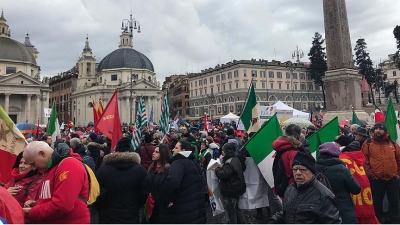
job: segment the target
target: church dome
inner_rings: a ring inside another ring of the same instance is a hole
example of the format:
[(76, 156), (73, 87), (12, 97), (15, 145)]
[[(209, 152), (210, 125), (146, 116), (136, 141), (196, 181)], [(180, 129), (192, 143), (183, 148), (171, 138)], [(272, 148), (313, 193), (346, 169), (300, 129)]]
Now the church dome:
[(36, 65), (36, 60), (32, 53), (29, 50), (25, 45), (8, 37), (0, 37), (0, 60), (8, 60), (17, 61), (25, 63), (31, 63), (35, 65)]
[(133, 49), (129, 48), (121, 48), (112, 52), (105, 57), (100, 63), (98, 69), (99, 72), (105, 69), (125, 68), (129, 68), (146, 69), (154, 72), (154, 68), (152, 62), (143, 54)]

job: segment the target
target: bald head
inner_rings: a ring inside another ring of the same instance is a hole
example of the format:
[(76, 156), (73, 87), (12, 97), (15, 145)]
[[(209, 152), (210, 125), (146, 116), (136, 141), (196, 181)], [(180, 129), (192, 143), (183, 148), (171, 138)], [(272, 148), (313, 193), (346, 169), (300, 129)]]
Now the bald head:
[(26, 145), (24, 150), (23, 155), (24, 158), (27, 163), (35, 166), (36, 168), (41, 169), (46, 169), (47, 167), (48, 162), (49, 162), (54, 151), (46, 142), (42, 141), (34, 141)]

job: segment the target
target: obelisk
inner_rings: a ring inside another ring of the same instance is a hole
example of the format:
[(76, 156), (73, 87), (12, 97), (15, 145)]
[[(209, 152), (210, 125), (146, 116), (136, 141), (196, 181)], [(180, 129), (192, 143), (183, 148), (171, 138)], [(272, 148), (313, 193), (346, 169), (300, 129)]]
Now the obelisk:
[(365, 120), (369, 115), (362, 110), (362, 102), (360, 81), (362, 77), (355, 69), (354, 65), (347, 13), (345, 0), (323, 0), (324, 22), (328, 70), (323, 78), (326, 94), (326, 107), (328, 111), (324, 118), (324, 120), (328, 121), (336, 116), (339, 116), (339, 120), (351, 119), (352, 109), (353, 108), (359, 118)]

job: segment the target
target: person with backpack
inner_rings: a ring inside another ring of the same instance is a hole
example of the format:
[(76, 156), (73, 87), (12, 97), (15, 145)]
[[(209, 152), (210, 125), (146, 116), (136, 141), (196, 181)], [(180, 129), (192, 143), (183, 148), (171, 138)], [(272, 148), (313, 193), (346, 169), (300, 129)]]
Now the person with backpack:
[(79, 138), (72, 138), (70, 141), (71, 149), (72, 147), (73, 152), (78, 154), (81, 156), (83, 163), (89, 166), (92, 170), (93, 171), (95, 171), (95, 163), (93, 159), (90, 155), (90, 153), (82, 143)]
[(142, 183), (147, 174), (145, 168), (140, 163), (140, 156), (135, 152), (131, 152), (131, 139), (126, 137), (119, 140), (116, 146), (114, 153), (106, 155), (103, 160), (103, 164), (96, 173), (96, 176), (100, 185), (100, 195), (96, 201), (96, 205), (99, 211), (99, 223), (127, 223), (132, 224), (139, 223), (139, 209), (145, 202), (147, 196), (142, 195)]
[(317, 167), (319, 173), (323, 174), (328, 180), (334, 194), (335, 194), (337, 203), (338, 204), (339, 214), (342, 219), (342, 223), (347, 224), (354, 224), (358, 223), (351, 194), (356, 195), (360, 193), (361, 189), (360, 185), (354, 178), (351, 174), (349, 170), (345, 165), (343, 161), (338, 158), (341, 152), (338, 146), (337, 147), (335, 143), (329, 142), (319, 146), (319, 150), (320, 154), (317, 159), (316, 163)]
[(400, 148), (398, 144), (391, 140), (391, 138), (387, 130), (386, 124), (383, 122), (378, 122), (373, 126), (372, 131), (373, 133), (372, 138), (365, 141), (362, 147), (362, 151), (365, 156), (364, 170), (370, 180), (372, 190), (373, 202), (377, 218), (381, 223), (386, 222), (384, 218), (383, 207), (383, 200), (386, 191), (387, 194), (389, 206), (388, 208), (389, 218), (391, 223), (400, 223), (399, 212), (400, 212), (399, 195), (400, 165)]
[(233, 143), (228, 143), (223, 146), (222, 151), (222, 155), (219, 157), (222, 161), (222, 167), (215, 168), (215, 175), (218, 177), (220, 185), (223, 204), (226, 215), (227, 223), (232, 224), (246, 224), (247, 222), (242, 212), (238, 207), (238, 202), (241, 195), (245, 193), (246, 189), (246, 185), (244, 177), (241, 163), (236, 156), (236, 145)]
[(313, 156), (307, 153), (297, 152), (293, 159), (292, 166), (294, 181), (291, 185), (289, 185), (284, 194), (283, 211), (276, 213), (271, 219), (269, 223), (272, 224), (276, 223), (295, 224), (303, 223), (304, 224), (337, 224), (341, 223), (341, 220), (334, 194), (323, 184), (317, 181), (315, 174), (317, 173), (316, 169), (315, 160)]
[(147, 170), (152, 162), (152, 156), (156, 148), (156, 146), (152, 144), (153, 140), (153, 134), (149, 133), (146, 133), (144, 137), (144, 141), (145, 145), (140, 148), (139, 153), (141, 159), (141, 163), (144, 167)]
[(306, 152), (302, 147), (301, 136), (300, 138), (301, 129), (299, 126), (292, 124), (286, 128), (285, 133), (290, 134), (281, 135), (278, 139), (273, 142), (272, 147), (276, 152), (273, 164), (273, 169), (274, 185), (276, 193), (282, 198), (284, 194), (287, 187), (294, 182), (293, 174), (291, 168), (292, 163), (295, 156), (298, 152)]
[(89, 179), (81, 158), (78, 154), (71, 152), (67, 144), (63, 143), (59, 143), (53, 150), (47, 143), (40, 141), (34, 141), (26, 145), (23, 155), (25, 162), (30, 165), (34, 165), (37, 169), (45, 171), (41, 184), (39, 197), (37, 201), (27, 201), (24, 205), (24, 210), (29, 219), (32, 223), (46, 223), (61, 224), (90, 223), (90, 216), (87, 201), (89, 197)]
[(227, 136), (225, 140), (225, 144), (228, 143), (235, 143), (236, 147), (236, 154), (237, 154), (239, 150), (243, 147), (243, 144), (235, 134), (235, 132), (233, 128), (231, 127), (229, 128), (228, 128), (226, 132), (227, 134)]

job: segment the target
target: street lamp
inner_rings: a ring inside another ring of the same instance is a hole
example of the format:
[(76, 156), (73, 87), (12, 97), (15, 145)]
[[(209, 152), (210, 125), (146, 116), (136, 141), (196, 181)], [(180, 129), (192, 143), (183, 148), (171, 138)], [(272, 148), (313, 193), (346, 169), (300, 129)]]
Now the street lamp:
[(289, 72), (291, 81), (292, 89), (292, 102), (293, 100), (292, 105), (293, 103), (292, 107), (294, 108), (295, 107), (294, 104), (294, 89), (293, 78), (293, 74), (292, 74), (296, 69), (293, 64), (293, 63), (289, 61), (287, 64), (287, 66), (286, 66)]
[(296, 47), (296, 51), (295, 49), (292, 54), (292, 59), (297, 58), (296, 62), (299, 63), (300, 63), (300, 58), (303, 58), (304, 57), (304, 53), (303, 50), (299, 49), (297, 45)]
[[(128, 19), (123, 19), (122, 22), (121, 30), (125, 31), (123, 32), (128, 32), (132, 43), (133, 32), (137, 29), (137, 33), (141, 33), (140, 25), (138, 21), (132, 17), (132, 14), (130, 14), (130, 18)], [(138, 79), (138, 75), (137, 74), (133, 74), (132, 68), (133, 64), (133, 58), (131, 58), (132, 62), (131, 61), (130, 82), (130, 125), (134, 124), (133, 123), (133, 82), (136, 82), (136, 79)], [(135, 78), (135, 80), (133, 80), (133, 75)]]

